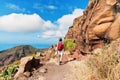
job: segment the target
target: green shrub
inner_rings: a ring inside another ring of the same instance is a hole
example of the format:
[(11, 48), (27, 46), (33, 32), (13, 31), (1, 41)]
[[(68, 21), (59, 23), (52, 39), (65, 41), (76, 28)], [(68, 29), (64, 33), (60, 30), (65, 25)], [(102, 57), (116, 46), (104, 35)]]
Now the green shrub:
[(36, 53), (31, 53), (33, 54), (28, 54), (25, 56), (31, 56), (35, 57), (36, 55)]
[(5, 68), (0, 74), (0, 80), (8, 80), (12, 78), (15, 74), (16, 72), (15, 71), (18, 66), (20, 63), (20, 61), (18, 60), (14, 62)]
[(15, 61), (10, 65), (19, 65), (20, 64), (20, 60), (17, 60)]
[(64, 49), (67, 50), (71, 50), (75, 49), (76, 45), (76, 44), (73, 39), (65, 39), (64, 42)]

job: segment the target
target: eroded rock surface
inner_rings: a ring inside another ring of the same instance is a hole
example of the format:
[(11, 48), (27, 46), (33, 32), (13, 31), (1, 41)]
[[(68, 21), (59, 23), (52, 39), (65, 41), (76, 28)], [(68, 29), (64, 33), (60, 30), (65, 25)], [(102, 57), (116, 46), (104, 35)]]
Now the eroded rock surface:
[(20, 60), (20, 63), (18, 71), (14, 77), (15, 79), (13, 80), (18, 80), (16, 79), (22, 80), (18, 78), (22, 77), (20, 75), (24, 76), (23, 77), (27, 76), (28, 78), (30, 76), (32, 71), (34, 70), (32, 69), (36, 69), (39, 68), (40, 64), (38, 63), (41, 62), (37, 59), (36, 59), (32, 56), (27, 56), (29, 57), (25, 57)]
[(96, 48), (101, 47), (106, 43), (108, 43), (112, 41), (113, 40), (117, 39), (120, 35), (120, 0), (90, 0), (87, 9), (83, 12), (83, 16), (81, 16), (75, 19), (72, 26), (70, 27), (68, 32), (65, 38), (70, 39), (74, 39), (77, 45), (77, 49), (81, 52), (83, 52), (88, 53)]

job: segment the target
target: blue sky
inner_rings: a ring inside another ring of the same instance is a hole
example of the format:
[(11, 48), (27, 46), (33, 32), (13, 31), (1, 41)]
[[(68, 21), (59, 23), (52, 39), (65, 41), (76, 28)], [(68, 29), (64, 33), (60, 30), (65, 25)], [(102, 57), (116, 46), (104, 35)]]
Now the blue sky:
[(71, 27), (74, 18), (79, 16), (82, 15), (82, 12), (86, 7), (88, 3), (88, 0), (0, 0), (0, 40), (0, 50), (6, 49), (17, 45), (28, 44), (32, 45), (39, 48), (44, 45), (47, 47), (51, 45), (56, 43), (59, 37), (64, 37), (69, 27), (70, 25)]

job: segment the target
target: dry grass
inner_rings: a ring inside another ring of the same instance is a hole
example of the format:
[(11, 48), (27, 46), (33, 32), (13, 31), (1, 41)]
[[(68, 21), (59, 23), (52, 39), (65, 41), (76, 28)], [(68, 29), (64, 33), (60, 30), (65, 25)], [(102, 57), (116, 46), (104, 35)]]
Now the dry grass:
[(72, 72), (65, 77), (67, 78), (63, 80), (120, 80), (120, 63), (116, 60), (118, 59), (118, 55), (114, 54), (99, 54), (101, 55), (94, 56), (90, 56), (85, 59), (81, 61), (76, 61), (70, 62), (71, 67), (70, 67), (72, 71)]
[(86, 63), (91, 70), (92, 68), (92, 72), (91, 77), (89, 80), (120, 80), (120, 62), (119, 61), (120, 57), (119, 53), (109, 53), (107, 50), (107, 49), (102, 52), (104, 53), (99, 54), (98, 52), (98, 55), (94, 55), (93, 57), (88, 58), (88, 61), (87, 59)]
[(91, 76), (92, 74), (91, 78), (92, 76), (91, 80), (120, 80), (120, 63), (116, 60), (118, 60), (117, 57), (119, 55), (111, 54), (103, 54), (105, 55), (100, 55), (96, 57), (90, 58), (88, 59), (87, 63), (88, 67), (92, 69), (92, 73)]
[[(111, 46), (106, 46), (101, 49), (98, 49), (98, 51), (96, 51), (96, 54), (88, 56), (87, 55), (85, 59), (80, 61), (76, 61), (70, 62), (72, 72), (70, 72), (72, 73), (67, 76), (70, 76), (66, 79), (64, 80), (120, 80), (120, 52), (116, 51), (117, 50), (112, 50), (112, 52), (109, 50), (112, 48), (108, 48)], [(120, 47), (118, 46), (115, 48), (117, 49)]]
[[(69, 66), (70, 64), (71, 73), (66, 75), (65, 74), (65, 79), (63, 80), (89, 80), (90, 77), (92, 73), (92, 70), (85, 64), (87, 59), (88, 58), (85, 59), (81, 61), (73, 61), (68, 63)], [(88, 55), (88, 57), (89, 57), (89, 56)]]

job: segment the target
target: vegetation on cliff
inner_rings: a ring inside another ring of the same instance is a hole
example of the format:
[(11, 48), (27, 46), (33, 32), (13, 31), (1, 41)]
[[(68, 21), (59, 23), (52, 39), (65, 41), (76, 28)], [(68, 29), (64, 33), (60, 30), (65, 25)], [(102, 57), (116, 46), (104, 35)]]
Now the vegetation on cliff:
[[(87, 79), (85, 80), (119, 80), (120, 78), (120, 38), (114, 41), (109, 44), (107, 44), (101, 48), (99, 48), (93, 51), (93, 55), (89, 56), (91, 57), (86, 58), (85, 63), (88, 69), (87, 71), (90, 72), (86, 75)], [(82, 76), (84, 76), (83, 74)]]
[(0, 80), (9, 80), (14, 76), (17, 71), (18, 65), (19, 67), (20, 61), (18, 60), (14, 62), (8, 66), (5, 67), (0, 74)]
[(67, 50), (71, 51), (71, 50), (75, 49), (76, 45), (76, 44), (73, 39), (65, 39), (64, 42), (64, 49)]

